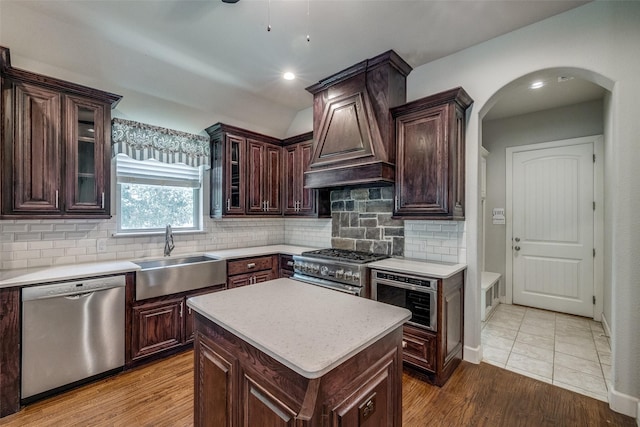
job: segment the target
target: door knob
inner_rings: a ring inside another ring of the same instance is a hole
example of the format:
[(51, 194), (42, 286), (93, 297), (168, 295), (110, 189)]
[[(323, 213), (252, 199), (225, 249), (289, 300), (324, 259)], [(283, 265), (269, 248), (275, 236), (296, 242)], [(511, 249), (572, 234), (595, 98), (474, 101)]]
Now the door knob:
[(519, 251), (521, 249), (520, 246), (515, 246), (514, 249), (515, 251)]
[(517, 236), (515, 239), (516, 242), (519, 242), (520, 240), (519, 236), (518, 238)]

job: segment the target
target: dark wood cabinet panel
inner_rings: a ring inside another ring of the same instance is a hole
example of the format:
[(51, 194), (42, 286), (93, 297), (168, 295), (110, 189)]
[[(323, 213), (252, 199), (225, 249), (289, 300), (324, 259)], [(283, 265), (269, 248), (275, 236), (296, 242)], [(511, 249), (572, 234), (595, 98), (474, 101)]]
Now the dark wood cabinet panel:
[(192, 291), (185, 292), (138, 301), (134, 301), (135, 275), (131, 274), (130, 280), (127, 284), (127, 307), (126, 350), (126, 363), (128, 367), (170, 355), (190, 345), (194, 339), (194, 312), (187, 305), (187, 298), (219, 291), (226, 289), (226, 285), (216, 285)]
[(227, 284), (228, 288), (232, 288), (254, 284), (278, 278), (278, 255), (269, 255), (260, 257), (246, 258), (227, 261)]
[(20, 317), (21, 297), (21, 293), (20, 288), (6, 288), (0, 290), (0, 338), (0, 382), (0, 418), (19, 411), (20, 407), (21, 352), (20, 339), (21, 341), (21, 321)]
[(410, 325), (405, 325), (403, 339), (407, 344), (404, 350), (404, 359), (406, 363), (419, 368), (423, 371), (428, 373), (428, 379), (436, 385), (441, 386), (445, 384), (462, 359), (464, 328), (464, 273), (460, 272), (448, 278), (439, 280), (437, 300), (438, 305), (437, 316), (437, 332), (435, 333)]
[[(14, 134), (5, 136), (3, 147), (5, 161), (11, 162), (4, 165), (4, 193), (3, 214), (33, 213), (50, 214), (61, 214), (62, 210), (60, 172), (62, 168), (62, 153), (61, 92), (28, 83), (15, 83), (13, 94), (15, 98), (15, 121), (13, 122)], [(5, 95), (10, 97), (10, 89), (6, 89)]]
[(242, 405), (239, 409), (241, 418), (240, 425), (247, 426), (292, 427), (296, 425), (296, 413), (263, 387), (261, 383), (261, 379), (257, 377), (253, 377), (250, 373), (244, 372), (242, 379), (241, 394), (240, 401)]
[(109, 200), (110, 164), (110, 123), (111, 109), (120, 101), (120, 96), (10, 67), (8, 49), (0, 47), (0, 69), (2, 76), (2, 119), (2, 165), (1, 186), (2, 192), (0, 214), (3, 218), (110, 218)]
[(238, 383), (237, 376), (237, 359), (233, 356), (219, 347), (207, 337), (202, 336), (195, 343), (195, 370), (194, 423), (197, 426), (224, 427), (232, 427), (238, 425), (236, 421), (237, 411), (234, 410), (236, 404)]
[(148, 303), (133, 307), (132, 348), (132, 359), (148, 356), (180, 345), (182, 344), (183, 324), (182, 320), (184, 305), (184, 298), (176, 298), (170, 300)]
[(406, 362), (428, 371), (435, 373), (437, 364), (436, 361), (436, 334), (431, 333), (409, 325), (405, 325), (403, 329), (403, 357)]
[[(236, 425), (249, 427), (260, 426), (329, 426), (398, 427), (402, 425), (402, 366), (401, 347), (402, 327), (398, 328), (333, 369), (320, 378), (309, 379), (295, 372), (230, 332), (196, 313), (195, 317), (196, 335), (195, 373), (196, 393), (196, 404), (195, 426), (208, 425), (204, 415), (216, 412), (220, 425), (226, 425), (226, 414), (231, 413), (231, 417), (239, 417)], [(225, 400), (222, 396), (224, 392), (232, 398)], [(203, 384), (210, 388), (201, 390)], [(231, 409), (226, 408), (230, 399)]]
[(266, 214), (281, 214), (281, 201), (280, 192), (281, 184), (280, 179), (282, 175), (281, 156), (281, 148), (254, 140), (247, 140), (248, 166), (247, 173), (248, 191), (248, 200), (247, 213)]
[(282, 160), (280, 140), (232, 126), (218, 123), (206, 129), (210, 137), (212, 157), (210, 210), (210, 217), (254, 215), (280, 215), (282, 211), (281, 180), (282, 176)]
[(409, 103), (391, 110), (395, 119), (397, 151), (396, 174), (396, 199), (394, 216), (421, 219), (464, 219), (464, 184), (465, 180), (464, 151), (465, 110), (473, 101), (461, 87)]
[(308, 188), (304, 188), (304, 172), (308, 167), (311, 160), (313, 149), (313, 141), (311, 140), (283, 147), (285, 158), (283, 176), (284, 174), (284, 197), (285, 201), (284, 214), (288, 216), (315, 216), (317, 212), (316, 208), (317, 190)]

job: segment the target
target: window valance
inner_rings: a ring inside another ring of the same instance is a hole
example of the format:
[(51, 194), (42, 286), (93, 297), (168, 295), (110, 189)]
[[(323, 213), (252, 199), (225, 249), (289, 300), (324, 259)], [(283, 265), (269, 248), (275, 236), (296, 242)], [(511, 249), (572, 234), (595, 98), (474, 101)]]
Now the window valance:
[(209, 137), (197, 135), (122, 119), (114, 118), (112, 122), (112, 153), (114, 157), (121, 152), (133, 159), (140, 160), (154, 159), (166, 163), (183, 163), (187, 165), (197, 167), (210, 165), (210, 154)]

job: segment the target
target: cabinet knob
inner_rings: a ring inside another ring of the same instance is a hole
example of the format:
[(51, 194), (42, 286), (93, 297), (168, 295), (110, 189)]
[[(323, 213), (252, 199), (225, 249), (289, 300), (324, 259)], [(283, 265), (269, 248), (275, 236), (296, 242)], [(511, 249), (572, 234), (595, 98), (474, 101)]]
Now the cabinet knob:
[(402, 341), (402, 346), (403, 350), (405, 348), (407, 348), (407, 341), (403, 340)]

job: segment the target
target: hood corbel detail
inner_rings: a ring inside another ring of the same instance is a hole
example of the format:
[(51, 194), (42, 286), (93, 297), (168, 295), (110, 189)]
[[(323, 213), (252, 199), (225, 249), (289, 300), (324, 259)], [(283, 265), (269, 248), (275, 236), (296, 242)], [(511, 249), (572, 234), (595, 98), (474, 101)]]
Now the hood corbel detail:
[(395, 151), (393, 122), (388, 109), (406, 103), (406, 77), (411, 70), (410, 66), (392, 50), (370, 59), (366, 60), (321, 81), (317, 84), (306, 89), (314, 95), (314, 135), (318, 135), (314, 141), (314, 150), (309, 167), (305, 173), (305, 188), (323, 188), (374, 183), (394, 183), (395, 167)]

